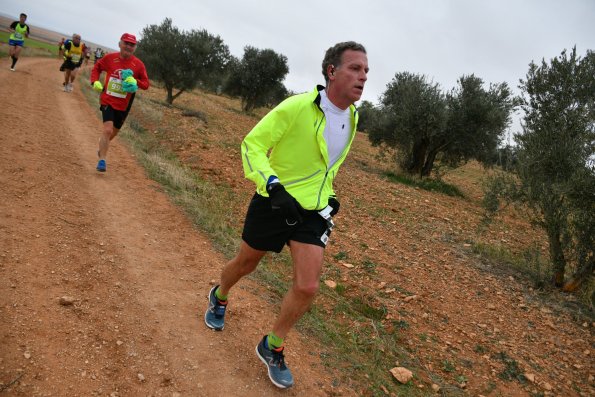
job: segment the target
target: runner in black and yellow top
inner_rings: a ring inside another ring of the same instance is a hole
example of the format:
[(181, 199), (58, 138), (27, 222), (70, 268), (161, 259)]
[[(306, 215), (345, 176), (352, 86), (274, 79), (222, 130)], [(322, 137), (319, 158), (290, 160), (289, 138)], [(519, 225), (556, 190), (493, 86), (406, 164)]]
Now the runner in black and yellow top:
[(64, 71), (64, 92), (72, 92), (73, 88), (73, 84), (78, 68), (82, 65), (84, 58), (84, 45), (81, 41), (81, 35), (74, 33), (71, 40), (67, 40), (63, 46), (64, 62), (60, 68), (60, 71)]
[(23, 47), (24, 43), (24, 39), (29, 36), (30, 32), (29, 26), (25, 23), (27, 15), (21, 12), (20, 16), (19, 21), (15, 21), (10, 25), (9, 29), (11, 33), (9, 39), (9, 54), (12, 60), (12, 63), (10, 69), (11, 71), (15, 71), (15, 66), (18, 60), (19, 55)]

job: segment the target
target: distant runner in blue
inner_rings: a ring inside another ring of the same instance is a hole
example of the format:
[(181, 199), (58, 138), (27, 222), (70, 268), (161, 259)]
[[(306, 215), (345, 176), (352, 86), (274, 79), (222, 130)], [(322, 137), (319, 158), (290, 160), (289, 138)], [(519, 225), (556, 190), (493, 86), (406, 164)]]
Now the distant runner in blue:
[(23, 47), (24, 43), (24, 39), (29, 36), (30, 32), (29, 26), (25, 23), (27, 15), (21, 12), (19, 21), (15, 21), (10, 25), (9, 30), (11, 34), (9, 38), (9, 54), (12, 60), (12, 63), (10, 69), (11, 71), (15, 71), (15, 66), (18, 60), (19, 55)]

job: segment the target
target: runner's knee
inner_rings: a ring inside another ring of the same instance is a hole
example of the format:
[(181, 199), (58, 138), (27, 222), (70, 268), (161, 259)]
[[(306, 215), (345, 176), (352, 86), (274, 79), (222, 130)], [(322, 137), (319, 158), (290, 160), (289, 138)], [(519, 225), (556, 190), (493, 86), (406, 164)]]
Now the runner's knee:
[(104, 125), (103, 131), (103, 135), (104, 135), (109, 138), (112, 136), (113, 132), (113, 127), (111, 125), (109, 126)]
[(314, 280), (309, 282), (299, 281), (294, 281), (293, 288), (294, 292), (304, 297), (311, 298), (315, 296), (318, 292), (319, 288), (319, 280)]

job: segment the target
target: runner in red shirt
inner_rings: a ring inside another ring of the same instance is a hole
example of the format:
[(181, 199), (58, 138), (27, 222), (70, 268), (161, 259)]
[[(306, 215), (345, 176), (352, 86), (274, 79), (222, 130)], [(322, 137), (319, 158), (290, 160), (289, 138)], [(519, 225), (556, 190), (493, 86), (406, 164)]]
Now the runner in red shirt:
[[(95, 90), (101, 92), (100, 102), (103, 120), (103, 131), (99, 143), (97, 171), (106, 172), (106, 158), (109, 146), (109, 142), (115, 138), (122, 126), (131, 108), (138, 87), (145, 90), (149, 88), (149, 81), (145, 66), (142, 61), (133, 55), (136, 48), (136, 36), (124, 32), (119, 42), (120, 52), (107, 54), (95, 64), (90, 76), (91, 84)], [(106, 72), (104, 83), (100, 81), (101, 72)]]

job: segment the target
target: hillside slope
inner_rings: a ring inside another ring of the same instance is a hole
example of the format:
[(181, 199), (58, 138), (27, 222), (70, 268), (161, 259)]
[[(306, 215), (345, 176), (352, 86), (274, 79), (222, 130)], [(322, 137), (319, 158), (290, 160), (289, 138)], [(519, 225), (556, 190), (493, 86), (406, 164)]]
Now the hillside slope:
[[(350, 320), (344, 325), (365, 335), (391, 338), (409, 353), (404, 359), (424, 386), (438, 382), (444, 394), (467, 393), (474, 395), (588, 395), (593, 394), (592, 313), (582, 311), (573, 296), (554, 294), (549, 297), (534, 289), (531, 280), (479, 254), (482, 248), (505, 252), (513, 258), (531, 254), (547, 257), (547, 244), (543, 234), (511, 210), (489, 225), (483, 223), (481, 182), (486, 172), (474, 163), (444, 177), (463, 191), (465, 198), (456, 198), (391, 182), (385, 175), (393, 170), (393, 159), (379, 158), (377, 149), (371, 147), (365, 135), (360, 134), (337, 179), (336, 190), (342, 205), (326, 258), (328, 262), (322, 278), (341, 284), (342, 296), (355, 300), (362, 297), (372, 309), (383, 313), (381, 324), (386, 335), (375, 328), (373, 315), (368, 323)], [(210, 181), (231, 188), (241, 203), (233, 207), (234, 216), (241, 219), (254, 186), (243, 177), (239, 148), (241, 139), (267, 110), (262, 109), (253, 115), (244, 115), (237, 100), (200, 92), (184, 93), (176, 102), (177, 108), (166, 108), (156, 103), (164, 99), (165, 91), (155, 88), (143, 96), (137, 115), (144, 120), (160, 114), (159, 123), (148, 128), (188, 166)], [(316, 300), (332, 319), (334, 312), (326, 297)], [(197, 112), (202, 113), (200, 118), (184, 117)]]

